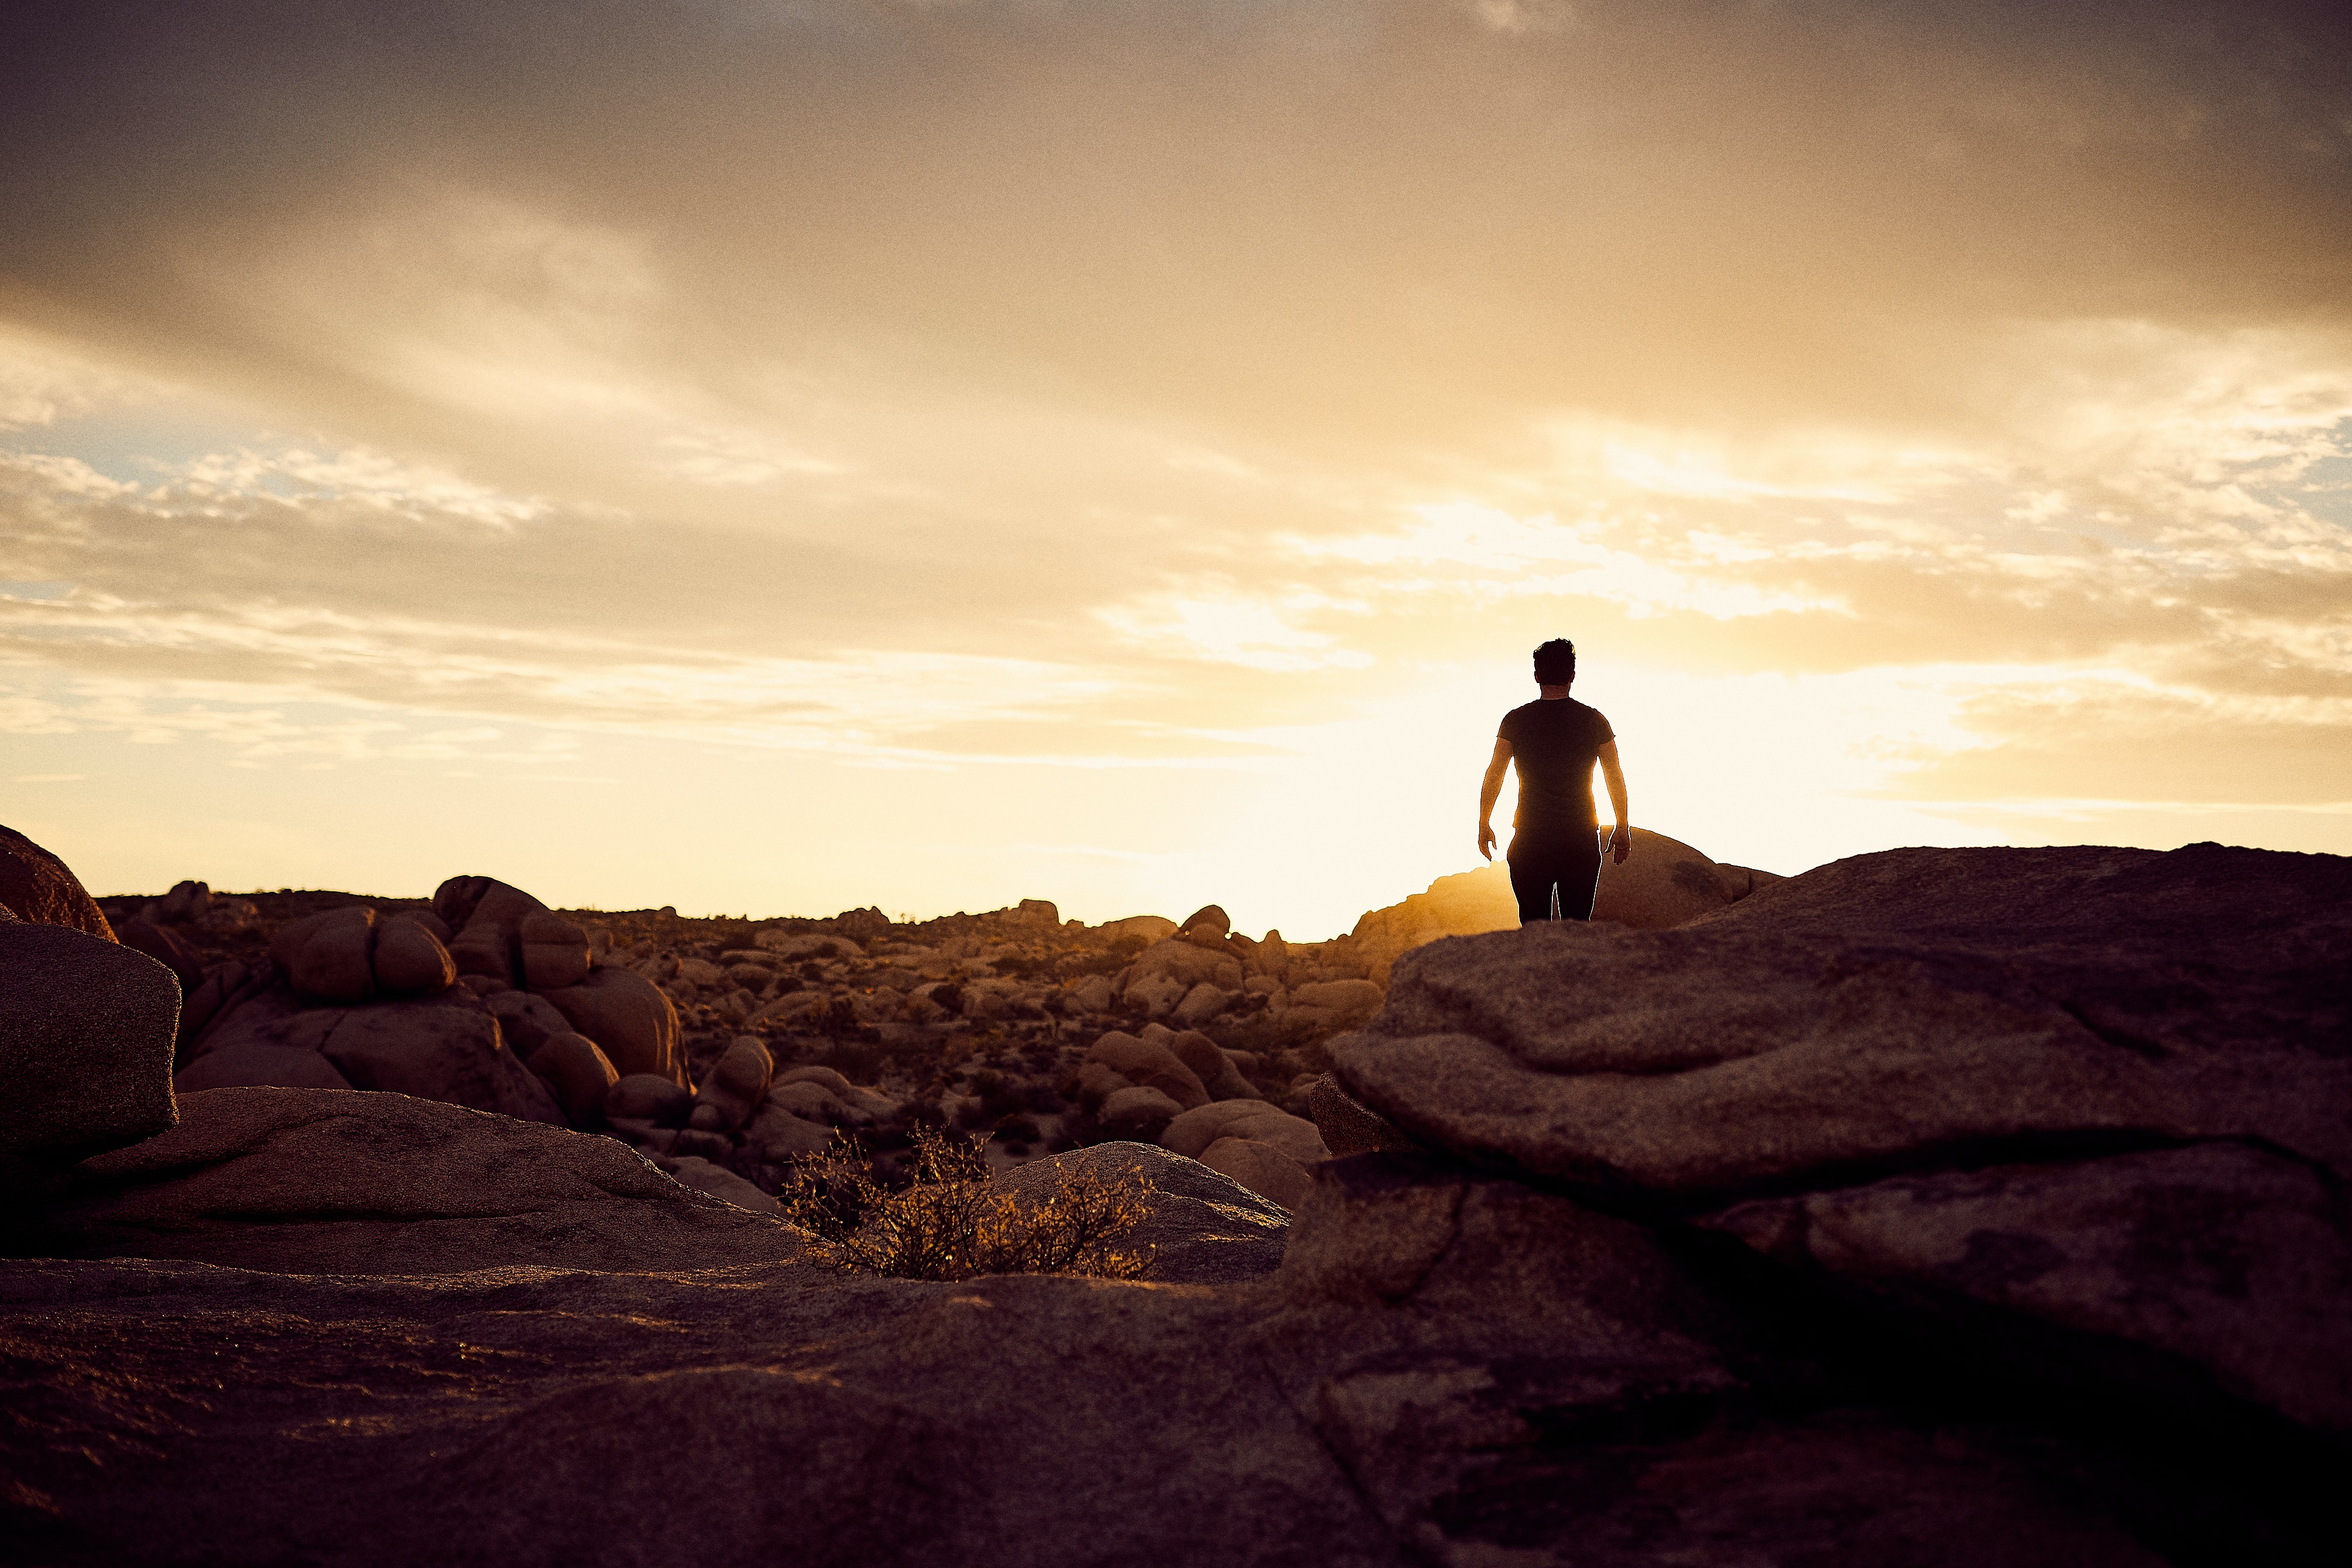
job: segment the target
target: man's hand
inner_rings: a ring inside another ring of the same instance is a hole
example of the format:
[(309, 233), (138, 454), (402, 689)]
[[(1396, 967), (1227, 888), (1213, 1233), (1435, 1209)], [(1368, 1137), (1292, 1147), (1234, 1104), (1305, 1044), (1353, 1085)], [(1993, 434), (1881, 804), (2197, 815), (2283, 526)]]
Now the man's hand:
[(1612, 832), (1609, 846), (1612, 863), (1622, 865), (1630, 854), (1632, 841), (1629, 826), (1620, 822)]
[(1493, 851), (1496, 841), (1496, 837), (1490, 823), (1482, 821), (1478, 831), (1478, 847), (1483, 856), (1490, 862), (1493, 858)]

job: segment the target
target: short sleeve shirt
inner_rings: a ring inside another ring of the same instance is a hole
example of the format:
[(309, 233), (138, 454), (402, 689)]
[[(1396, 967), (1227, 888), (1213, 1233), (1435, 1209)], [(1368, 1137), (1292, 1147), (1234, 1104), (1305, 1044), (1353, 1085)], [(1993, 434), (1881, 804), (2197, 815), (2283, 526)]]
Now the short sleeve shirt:
[(1570, 698), (1533, 701), (1505, 715), (1497, 737), (1509, 743), (1519, 782), (1518, 800), (1513, 825), (1523, 831), (1594, 830), (1599, 826), (1591, 781), (1599, 749), (1614, 739), (1613, 730), (1600, 711)]

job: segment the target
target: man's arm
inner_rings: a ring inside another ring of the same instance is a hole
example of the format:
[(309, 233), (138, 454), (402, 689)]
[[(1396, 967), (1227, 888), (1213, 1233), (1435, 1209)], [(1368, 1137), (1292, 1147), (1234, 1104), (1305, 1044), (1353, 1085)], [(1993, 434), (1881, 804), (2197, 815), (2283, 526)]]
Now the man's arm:
[(1612, 804), (1616, 824), (1609, 842), (1613, 862), (1622, 864), (1630, 852), (1632, 845), (1628, 810), (1628, 796), (1614, 738), (1600, 747), (1597, 754)]
[(1512, 755), (1510, 741), (1497, 737), (1494, 753), (1482, 782), (1479, 814), (1478, 846), (1483, 856), (1490, 862), (1496, 838), (1489, 821), (1499, 793), (1505, 772)]

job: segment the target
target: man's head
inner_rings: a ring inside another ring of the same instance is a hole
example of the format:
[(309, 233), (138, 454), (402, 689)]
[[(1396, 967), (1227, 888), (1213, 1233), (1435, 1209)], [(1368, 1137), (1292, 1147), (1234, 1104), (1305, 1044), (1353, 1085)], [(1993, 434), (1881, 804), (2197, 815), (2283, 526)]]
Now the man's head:
[(1533, 651), (1534, 677), (1538, 685), (1565, 686), (1573, 684), (1576, 671), (1576, 656), (1573, 643), (1567, 639), (1556, 638), (1541, 644)]

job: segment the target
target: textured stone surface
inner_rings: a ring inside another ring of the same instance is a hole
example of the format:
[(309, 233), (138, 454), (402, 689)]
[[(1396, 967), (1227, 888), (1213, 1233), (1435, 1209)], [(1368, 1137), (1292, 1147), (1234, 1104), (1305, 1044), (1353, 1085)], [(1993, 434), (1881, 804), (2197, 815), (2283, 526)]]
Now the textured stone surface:
[(266, 1086), (318, 1089), (347, 1089), (352, 1086), (332, 1064), (316, 1050), (261, 1044), (237, 1044), (205, 1053), (173, 1076), (174, 1092), (183, 1095), (210, 1089)]
[(652, 982), (626, 969), (598, 968), (579, 984), (540, 993), (574, 1030), (596, 1042), (625, 1077), (640, 1073), (656, 1074), (686, 1086), (688, 1080), (677, 1015), (668, 998)]
[(1328, 1150), (1338, 1157), (1379, 1151), (1414, 1152), (1420, 1147), (1393, 1125), (1346, 1093), (1328, 1073), (1316, 1079), (1307, 1089), (1308, 1112)]
[(142, 953), (65, 925), (0, 919), (0, 1170), (18, 1160), (59, 1161), (142, 1140), (173, 1125), (173, 1061), (180, 992), (170, 971)]
[(2115, 1356), (2122, 1346), (2147, 1354), (2137, 1375), (2154, 1387), (2204, 1385), (2322, 1431), (2352, 1435), (2352, 1245), (2343, 1228), (2341, 1186), (2305, 1162), (2240, 1144), (2221, 1143), (2079, 1162), (1947, 1172), (1741, 1206), (1707, 1221), (1779, 1260), (1820, 1272), (1932, 1319), (2000, 1314), (2024, 1327), (2048, 1327), (2047, 1357)]
[(173, 1258), (290, 1273), (412, 1274), (518, 1267), (688, 1269), (796, 1258), (797, 1233), (689, 1193), (619, 1142), (406, 1096), (329, 1090), (229, 1087), (185, 1095), (179, 1124), (167, 1134), (76, 1166), (66, 1197), (49, 1210), (16, 1218), (37, 1229), (11, 1249), (56, 1256)]
[(110, 941), (114, 936), (103, 914), (63, 860), (15, 831), (0, 826), (0, 906), (22, 922), (62, 926)]
[(1411, 1135), (1475, 1159), (1574, 1181), (1692, 1199), (1840, 1169), (1932, 1163), (1952, 1150), (2224, 1137), (2257, 1137), (2347, 1174), (2352, 1161), (2352, 861), (2194, 846), (2170, 853), (2116, 849), (1894, 852), (1841, 862), (1773, 885), (1697, 924), (1659, 933), (1563, 925), (1433, 944), (1401, 959), (1382, 1016), (1329, 1046), (1340, 1086)]
[(321, 1054), (356, 1088), (410, 1095), (561, 1126), (566, 1120), (551, 1091), (502, 1043), (496, 1018), (478, 1000), (459, 989), (433, 1001), (393, 1001), (341, 1010), (320, 1046)]

